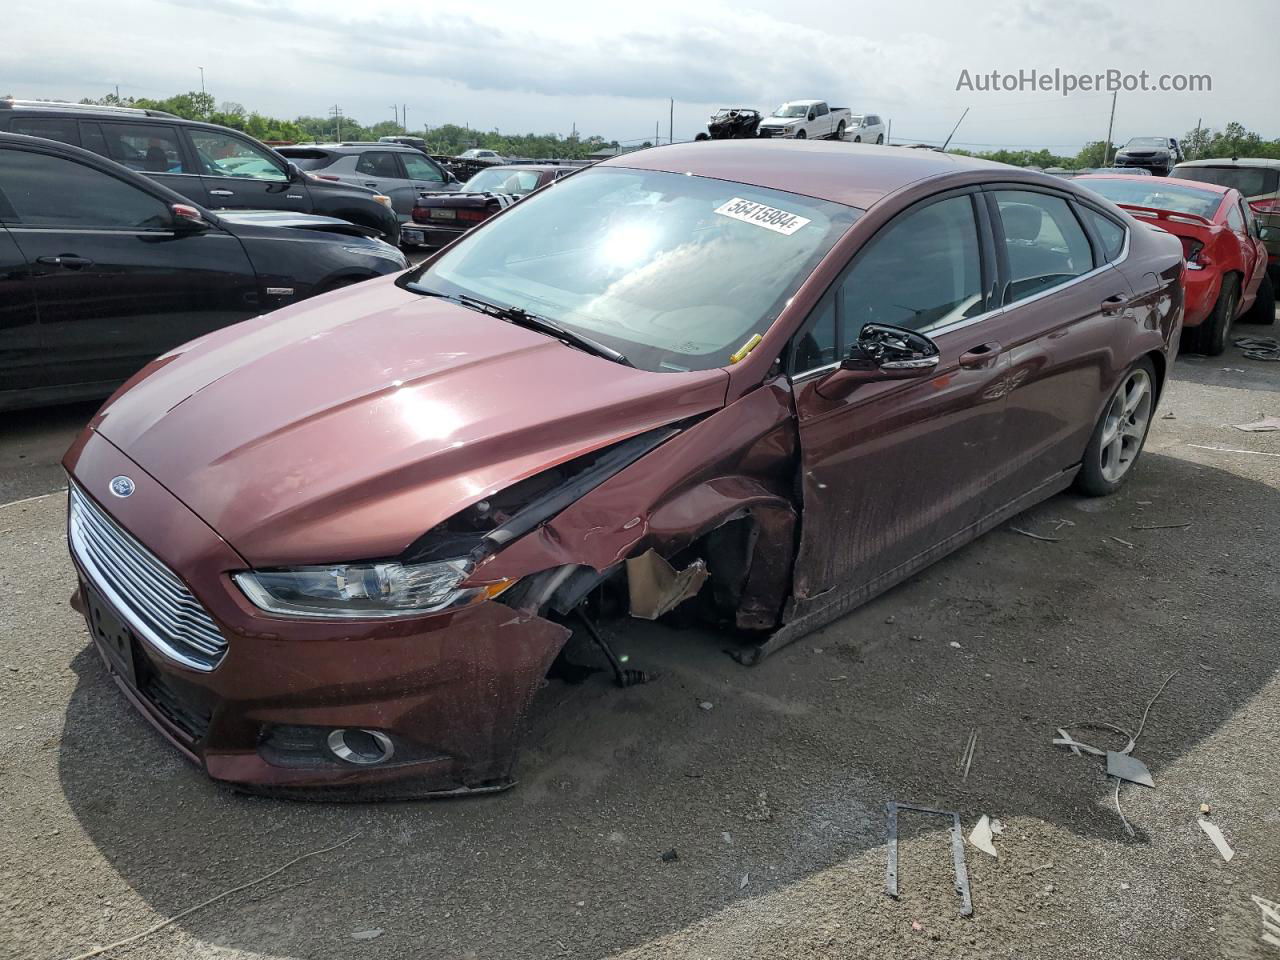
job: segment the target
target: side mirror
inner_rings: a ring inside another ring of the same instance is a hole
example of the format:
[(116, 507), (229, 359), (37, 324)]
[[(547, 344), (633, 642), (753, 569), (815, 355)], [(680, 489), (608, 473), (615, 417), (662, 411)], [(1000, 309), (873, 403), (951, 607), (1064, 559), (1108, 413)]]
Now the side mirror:
[(812, 121), (816, 119), (816, 114), (812, 111), (810, 111), (807, 117), (808, 121)]
[(293, 161), (286, 161), (286, 171), (289, 183), (297, 182), (303, 179), (301, 171)]
[(937, 346), (927, 337), (909, 330), (881, 324), (867, 324), (862, 328), (857, 341), (839, 367), (818, 383), (815, 390), (828, 400), (842, 400), (864, 383), (892, 380), (916, 379), (931, 374), (941, 361)]
[(173, 216), (171, 226), (176, 232), (189, 233), (201, 232), (210, 229), (211, 225), (199, 209), (187, 204), (175, 203), (170, 205), (170, 209)]

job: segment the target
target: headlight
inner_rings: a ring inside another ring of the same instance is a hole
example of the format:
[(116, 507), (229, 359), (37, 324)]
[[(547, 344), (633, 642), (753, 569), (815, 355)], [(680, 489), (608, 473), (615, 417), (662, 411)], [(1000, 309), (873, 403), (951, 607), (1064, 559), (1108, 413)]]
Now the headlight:
[(456, 589), (474, 568), (470, 560), (459, 559), (416, 564), (390, 562), (290, 568), (267, 571), (244, 571), (234, 575), (235, 582), (255, 605), (268, 612), (300, 617), (348, 619), (369, 619), (402, 616), (434, 611), (464, 600), (495, 596), (515, 581), (510, 581), (472, 590)]
[(376, 194), (371, 198), (392, 210), (392, 201), (390, 197), (386, 195)]

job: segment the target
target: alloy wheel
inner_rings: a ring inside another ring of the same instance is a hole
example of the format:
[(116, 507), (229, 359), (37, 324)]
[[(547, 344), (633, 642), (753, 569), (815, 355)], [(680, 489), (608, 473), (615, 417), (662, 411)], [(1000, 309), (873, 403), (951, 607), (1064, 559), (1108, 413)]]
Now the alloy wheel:
[(1105, 416), (1099, 452), (1101, 474), (1110, 483), (1116, 483), (1126, 474), (1138, 457), (1148, 428), (1152, 410), (1153, 394), (1151, 378), (1144, 369), (1131, 370), (1113, 397)]

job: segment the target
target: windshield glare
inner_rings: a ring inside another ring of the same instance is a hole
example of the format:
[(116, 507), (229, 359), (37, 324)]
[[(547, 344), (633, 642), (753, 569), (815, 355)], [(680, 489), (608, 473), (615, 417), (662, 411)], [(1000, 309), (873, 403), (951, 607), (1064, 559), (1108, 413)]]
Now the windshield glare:
[(797, 288), (861, 211), (836, 203), (742, 184), (687, 175), (618, 168), (598, 168), (575, 176), (512, 207), (497, 220), (467, 235), (431, 264), (406, 279), (410, 290), (477, 297), (498, 305), (519, 307), (615, 348), (641, 369), (678, 372), (722, 367), (755, 334), (765, 332)]
[(478, 173), (467, 181), (462, 188), (463, 192), (483, 193), (488, 192), (515, 195), (522, 195), (530, 192), (537, 187), (539, 176), (538, 171), (491, 168)]
[(775, 111), (774, 115), (783, 118), (795, 118), (806, 117), (809, 109), (809, 105), (799, 104), (783, 104)]
[(1222, 194), (1166, 184), (1159, 178), (1154, 178), (1150, 181), (1138, 181), (1122, 179), (1100, 179), (1077, 181), (1089, 189), (1118, 204), (1126, 204), (1192, 214), (1211, 219), (1222, 202)]

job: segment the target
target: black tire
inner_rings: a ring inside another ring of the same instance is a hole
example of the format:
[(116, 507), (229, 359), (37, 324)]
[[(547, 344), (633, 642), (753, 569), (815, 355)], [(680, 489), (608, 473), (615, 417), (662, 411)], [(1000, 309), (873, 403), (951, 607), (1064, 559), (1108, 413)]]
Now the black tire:
[(861, 143), (861, 136), (859, 135), (855, 135), (853, 142), (857, 143)]
[(795, 139), (800, 140), (806, 139), (807, 136), (805, 131), (802, 129), (795, 134)]
[(1218, 298), (1210, 315), (1200, 326), (1196, 333), (1194, 350), (1209, 356), (1219, 356), (1225, 351), (1239, 301), (1240, 291), (1240, 283), (1238, 275), (1230, 274), (1223, 281)]
[(846, 124), (843, 120), (839, 122), (836, 135), (836, 139), (843, 142), (846, 130)]
[(884, 143), (884, 136), (885, 135), (881, 134), (877, 136), (876, 144), (879, 145)]
[(1241, 317), (1241, 321), (1256, 324), (1268, 325), (1275, 323), (1275, 287), (1269, 274), (1264, 276), (1258, 289), (1255, 301), (1248, 312)]
[[(1127, 370), (1104, 407), (1087, 446), (1080, 470), (1074, 482), (1075, 489), (1088, 496), (1106, 496), (1112, 494), (1127, 482), (1142, 451), (1154, 415), (1159, 386), (1152, 361), (1144, 357)], [(1126, 459), (1122, 458), (1124, 465), (1119, 475), (1107, 475), (1107, 466), (1104, 462), (1104, 435), (1115, 422), (1115, 404), (1128, 390), (1131, 382), (1139, 372), (1145, 374), (1148, 392), (1145, 420), (1135, 447), (1131, 448)]]

